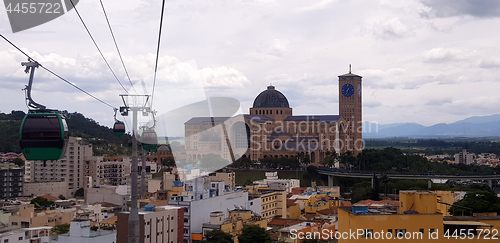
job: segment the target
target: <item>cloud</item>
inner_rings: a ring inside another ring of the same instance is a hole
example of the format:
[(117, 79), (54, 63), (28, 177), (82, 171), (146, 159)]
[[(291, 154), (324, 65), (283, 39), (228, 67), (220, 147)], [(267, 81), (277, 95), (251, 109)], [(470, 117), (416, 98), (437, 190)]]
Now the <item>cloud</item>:
[(468, 50), (464, 50), (445, 48), (440, 47), (436, 48), (433, 48), (424, 52), (423, 54), (423, 58), (425, 62), (436, 62), (436, 63), (452, 61), (457, 60), (462, 60), (467, 58), (470, 54)]
[(500, 66), (500, 58), (492, 57), (484, 59), (480, 62), (480, 68), (490, 69), (493, 68), (499, 68)]
[(200, 74), (204, 87), (219, 88), (241, 88), (247, 86), (250, 82), (242, 73), (235, 69), (222, 66), (223, 67), (211, 68), (204, 68), (200, 70)]
[(363, 101), (363, 105), (364, 107), (373, 108), (377, 107), (382, 106), (382, 103), (380, 101), (374, 100), (370, 100), (366, 101)]
[(324, 9), (330, 6), (331, 3), (335, 1), (332, 0), (320, 0), (322, 1), (317, 1), (313, 4), (305, 7), (299, 8), (299, 12), (312, 11)]
[(423, 97), (422, 100), (426, 100), (427, 101), (423, 104), (425, 105), (436, 106), (441, 106), (445, 104), (448, 104), (453, 102), (451, 97), (445, 97), (431, 98), (431, 99)]
[(492, 18), (500, 16), (500, 1), (490, 0), (481, 1), (471, 0), (420, 0), (421, 3), (428, 7), (427, 11), (421, 13), (422, 16), (427, 17), (435, 17), (439, 18), (459, 16), (467, 16), (465, 15), (481, 18)]
[(393, 17), (395, 18), (388, 19), (384, 21), (375, 23), (373, 26), (372, 31), (373, 34), (376, 38), (386, 40), (398, 38), (404, 38), (415, 35), (414, 33), (409, 27), (402, 23), (398, 17)]

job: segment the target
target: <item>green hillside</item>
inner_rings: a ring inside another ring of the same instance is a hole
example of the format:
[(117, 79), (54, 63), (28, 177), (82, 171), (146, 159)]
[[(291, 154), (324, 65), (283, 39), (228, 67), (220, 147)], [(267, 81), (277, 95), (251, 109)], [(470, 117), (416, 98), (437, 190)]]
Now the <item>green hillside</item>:
[[(82, 137), (89, 141), (89, 143), (93, 145), (94, 155), (101, 155), (106, 154), (110, 156), (119, 155), (128, 155), (131, 153), (126, 145), (128, 140), (131, 138), (129, 134), (121, 137), (115, 137), (113, 134), (112, 129), (105, 126), (100, 125), (92, 119), (88, 118), (77, 112), (71, 113), (64, 111), (60, 112), (65, 116), (71, 136), (75, 136)], [(19, 145), (19, 131), (22, 120), (26, 114), (22, 111), (12, 111), (10, 114), (0, 113), (0, 152), (14, 152), (18, 153), (21, 151)]]

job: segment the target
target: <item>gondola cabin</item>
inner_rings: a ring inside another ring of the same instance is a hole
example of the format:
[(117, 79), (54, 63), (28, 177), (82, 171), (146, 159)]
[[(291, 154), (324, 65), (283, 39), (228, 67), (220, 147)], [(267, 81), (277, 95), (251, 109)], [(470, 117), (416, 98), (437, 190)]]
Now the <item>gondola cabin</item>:
[(24, 118), (21, 125), (20, 136), (20, 146), (23, 154), (27, 160), (58, 160), (64, 156), (69, 137), (68, 128), (64, 117), (57, 113), (28, 113)]
[(115, 123), (113, 127), (113, 132), (115, 136), (123, 136), (125, 133), (125, 124), (123, 122), (119, 121), (115, 122)]
[(142, 143), (143, 149), (149, 151), (156, 150), (158, 146), (157, 134), (156, 133), (154, 130), (145, 130), (142, 134)]

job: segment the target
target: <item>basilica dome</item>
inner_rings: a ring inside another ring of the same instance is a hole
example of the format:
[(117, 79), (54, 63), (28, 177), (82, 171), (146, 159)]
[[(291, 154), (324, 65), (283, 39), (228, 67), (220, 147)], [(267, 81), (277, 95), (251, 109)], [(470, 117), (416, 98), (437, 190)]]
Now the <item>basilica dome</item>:
[(276, 90), (274, 86), (269, 86), (268, 85), (267, 90), (261, 92), (255, 99), (253, 104), (253, 108), (267, 108), (280, 107), (289, 108), (289, 104), (287, 98), (280, 92)]

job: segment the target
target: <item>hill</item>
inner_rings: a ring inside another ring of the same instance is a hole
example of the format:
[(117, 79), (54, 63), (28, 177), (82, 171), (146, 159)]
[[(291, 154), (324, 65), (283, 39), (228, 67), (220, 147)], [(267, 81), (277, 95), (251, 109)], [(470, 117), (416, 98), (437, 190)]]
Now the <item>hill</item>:
[(425, 138), (435, 138), (439, 137), (443, 138), (450, 137), (468, 137), (472, 138), (485, 137), (500, 137), (500, 114), (485, 116), (477, 116), (471, 117), (449, 124), (441, 123), (430, 126), (425, 126), (415, 123), (402, 123), (379, 125), (371, 124), (367, 122), (364, 123), (363, 138), (379, 138), (402, 137)]
[[(70, 113), (66, 111), (60, 112), (65, 116), (70, 134), (70, 136), (78, 136), (86, 139), (93, 145), (94, 155), (98, 155), (108, 154), (109, 156), (129, 154), (131, 153), (126, 145), (131, 136), (127, 135), (120, 137), (115, 137), (111, 128), (104, 126), (98, 124), (95, 120), (88, 118), (78, 112)], [(0, 113), (0, 152), (20, 152), (19, 141), (19, 132), (22, 120), (26, 114), (22, 111), (13, 111), (9, 114)]]

